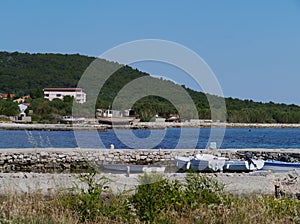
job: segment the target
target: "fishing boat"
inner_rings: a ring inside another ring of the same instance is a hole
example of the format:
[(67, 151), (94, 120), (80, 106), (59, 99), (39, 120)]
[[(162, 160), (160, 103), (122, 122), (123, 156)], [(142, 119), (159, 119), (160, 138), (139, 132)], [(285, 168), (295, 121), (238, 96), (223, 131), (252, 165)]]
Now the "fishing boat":
[(194, 159), (191, 160), (191, 169), (195, 171), (207, 172), (212, 171), (216, 172), (219, 171), (223, 171), (223, 167), (227, 158), (225, 157), (216, 156), (211, 154), (197, 154)]
[(104, 164), (103, 167), (105, 170), (109, 170), (119, 172), (137, 173), (141, 173), (146, 172), (146, 173), (153, 172), (163, 172), (165, 171), (165, 167), (163, 166), (142, 165), (128, 164)]
[(58, 120), (60, 124), (61, 123), (69, 124), (76, 123), (82, 123), (86, 122), (86, 119), (82, 117), (80, 118), (76, 118), (72, 116), (63, 116), (62, 118)]
[(275, 160), (265, 160), (263, 170), (269, 170), (273, 172), (283, 172), (295, 170), (299, 170), (300, 172), (300, 163), (296, 162), (286, 162)]
[(189, 169), (191, 164), (191, 159), (192, 161), (193, 157), (185, 157), (181, 156), (177, 156), (175, 157), (176, 165), (179, 169)]
[(235, 160), (231, 160), (225, 161), (223, 168), (223, 171), (226, 172), (248, 172), (256, 170), (260, 170), (264, 167), (265, 161), (263, 160), (257, 159), (251, 159), (251, 161), (247, 160), (245, 161)]
[(176, 156), (175, 158), (176, 164), (179, 169), (190, 169), (196, 171), (205, 172), (212, 171), (216, 172), (217, 171), (222, 171), (224, 165), (227, 158), (223, 157), (216, 156), (211, 154), (196, 154), (198, 155), (188, 157)]
[(97, 109), (96, 115), (96, 119), (97, 117), (99, 123), (113, 125), (111, 124), (122, 125), (129, 124), (135, 120), (134, 112), (132, 109), (124, 110), (125, 111), (106, 109)]
[(165, 120), (165, 122), (180, 122), (180, 116), (177, 114), (170, 114)]

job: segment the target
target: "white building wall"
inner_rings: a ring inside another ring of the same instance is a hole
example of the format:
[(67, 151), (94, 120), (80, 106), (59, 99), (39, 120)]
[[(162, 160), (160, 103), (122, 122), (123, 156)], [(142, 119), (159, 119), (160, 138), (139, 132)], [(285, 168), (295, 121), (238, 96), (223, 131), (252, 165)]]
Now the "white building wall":
[(86, 93), (80, 88), (46, 88), (43, 90), (44, 94), (44, 98), (48, 99), (51, 101), (56, 98), (63, 100), (63, 99), (65, 96), (69, 96), (74, 97), (75, 101), (79, 103), (85, 103), (86, 101)]

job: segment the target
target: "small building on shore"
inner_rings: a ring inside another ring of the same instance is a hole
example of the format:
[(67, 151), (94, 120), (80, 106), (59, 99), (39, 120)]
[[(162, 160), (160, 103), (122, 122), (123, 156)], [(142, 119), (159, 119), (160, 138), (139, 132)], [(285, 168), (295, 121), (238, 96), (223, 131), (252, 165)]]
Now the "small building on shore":
[(86, 94), (82, 88), (43, 88), (44, 98), (48, 99), (51, 101), (56, 98), (63, 100), (64, 97), (67, 96), (74, 97), (77, 103), (85, 103), (86, 101)]
[(27, 116), (25, 112), (25, 110), (31, 105), (28, 103), (22, 103), (24, 104), (19, 104), (18, 106), (20, 110), (20, 114), (16, 116), (12, 116), (11, 115), (10, 120), (17, 123), (30, 123), (32, 121), (31, 116)]

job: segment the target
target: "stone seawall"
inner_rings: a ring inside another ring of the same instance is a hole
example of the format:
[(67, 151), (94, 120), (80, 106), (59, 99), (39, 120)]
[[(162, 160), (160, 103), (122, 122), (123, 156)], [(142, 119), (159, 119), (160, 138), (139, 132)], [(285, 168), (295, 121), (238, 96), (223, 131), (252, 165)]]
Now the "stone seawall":
[(89, 150), (73, 149), (46, 149), (43, 148), (39, 149), (0, 149), (0, 172), (20, 172), (18, 171), (29, 172), (56, 173), (66, 172), (67, 173), (73, 173), (87, 171), (90, 165), (96, 165), (100, 168), (103, 163), (119, 163), (142, 164), (156, 164), (171, 167), (175, 167), (174, 156), (192, 156), (198, 153), (215, 153), (233, 159), (243, 159), (244, 152), (251, 152), (254, 158), (283, 160), (292, 162), (300, 160), (300, 149), (295, 149), (291, 150), (285, 149), (274, 149), (270, 150), (266, 149), (255, 149), (233, 150), (221, 150), (215, 151), (207, 150), (185, 149), (170, 149), (158, 150), (152, 149), (130, 150), (109, 150), (105, 149), (97, 150), (93, 149)]
[(257, 128), (300, 128), (300, 124), (295, 124), (273, 123), (233, 123), (211, 122), (204, 122), (200, 120), (195, 120), (187, 122), (189, 121), (179, 123), (175, 122), (140, 122), (129, 125), (118, 125), (110, 126), (112, 125), (99, 124), (95, 121), (90, 121), (86, 123), (64, 124), (42, 124), (36, 123), (32, 124), (28, 123), (7, 123), (0, 122), (0, 130), (59, 130), (72, 131), (76, 130), (93, 131), (105, 131), (112, 128), (117, 129), (154, 129), (177, 128), (250, 128), (248, 129)]

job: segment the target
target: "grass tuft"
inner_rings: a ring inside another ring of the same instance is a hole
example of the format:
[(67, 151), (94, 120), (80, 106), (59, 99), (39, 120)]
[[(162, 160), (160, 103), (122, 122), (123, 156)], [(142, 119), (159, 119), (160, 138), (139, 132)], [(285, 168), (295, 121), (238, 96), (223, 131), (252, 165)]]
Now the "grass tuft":
[(183, 224), (190, 223), (260, 223), (300, 223), (300, 201), (295, 199), (277, 199), (271, 196), (256, 198), (258, 197), (237, 198), (225, 193), (223, 187), (214, 179), (202, 174), (187, 174), (185, 182), (171, 181), (158, 174), (144, 174), (139, 177), (139, 184), (132, 193), (122, 192), (119, 194), (113, 194), (108, 186), (112, 184), (110, 180), (93, 172), (80, 175), (82, 186), (76, 186), (72, 189), (46, 195), (40, 193), (19, 195), (15, 194), (0, 195), (0, 223), (70, 223), (74, 224), (79, 223), (175, 223)]

